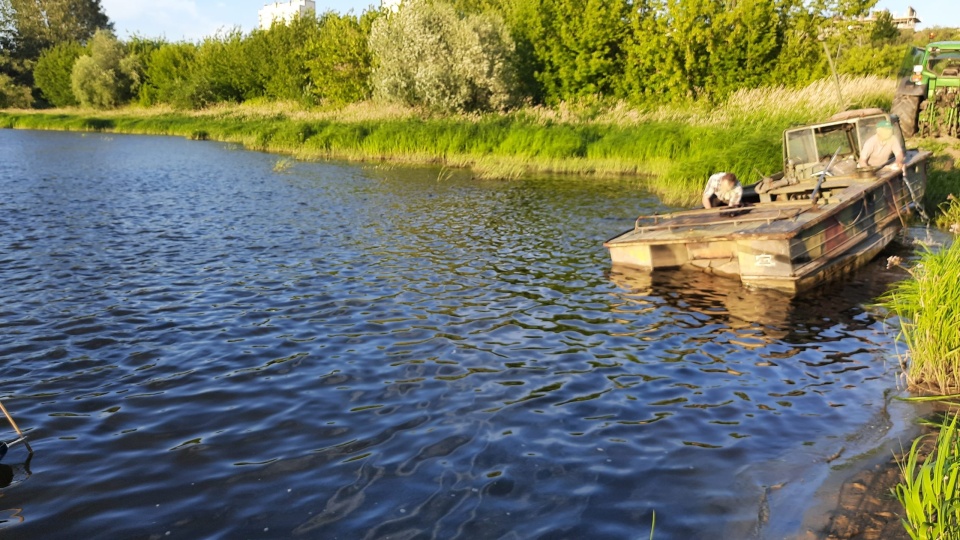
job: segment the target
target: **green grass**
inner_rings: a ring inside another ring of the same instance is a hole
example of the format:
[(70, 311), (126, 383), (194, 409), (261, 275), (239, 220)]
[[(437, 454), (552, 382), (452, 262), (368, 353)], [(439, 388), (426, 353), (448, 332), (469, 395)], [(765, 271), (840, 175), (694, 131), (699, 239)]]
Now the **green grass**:
[(903, 525), (913, 540), (943, 540), (960, 538), (960, 498), (957, 493), (960, 488), (960, 435), (957, 430), (958, 416), (954, 414), (952, 418), (941, 426), (934, 451), (921, 464), (922, 437), (915, 440), (905, 460), (900, 462), (903, 481), (892, 490), (904, 508)]
[[(922, 255), (918, 264), (912, 268), (906, 268), (911, 278), (900, 282), (881, 298), (881, 305), (899, 318), (900, 336), (906, 343), (909, 349), (906, 376), (911, 387), (932, 391), (941, 395), (956, 392), (960, 387), (960, 290), (960, 242), (955, 242), (938, 252), (928, 251)], [(951, 199), (952, 212), (956, 212), (960, 202)], [(900, 259), (892, 256), (890, 263), (900, 265)]]

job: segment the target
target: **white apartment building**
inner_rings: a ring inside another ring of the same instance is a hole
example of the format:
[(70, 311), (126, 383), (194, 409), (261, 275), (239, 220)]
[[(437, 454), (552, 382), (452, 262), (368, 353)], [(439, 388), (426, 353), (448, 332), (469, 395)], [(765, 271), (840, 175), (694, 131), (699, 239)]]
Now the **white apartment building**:
[(285, 24), (289, 24), (298, 16), (307, 16), (308, 13), (312, 14), (316, 12), (315, 0), (290, 0), (286, 2), (277, 2), (265, 5), (259, 12), (259, 25), (261, 29), (267, 30), (276, 22)]

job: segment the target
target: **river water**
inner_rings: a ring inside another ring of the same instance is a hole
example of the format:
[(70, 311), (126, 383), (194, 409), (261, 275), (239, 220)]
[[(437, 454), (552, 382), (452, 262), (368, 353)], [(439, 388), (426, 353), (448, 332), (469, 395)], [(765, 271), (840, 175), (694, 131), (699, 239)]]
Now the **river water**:
[[(898, 386), (895, 335), (869, 305), (898, 274), (877, 261), (850, 279), (796, 299), (744, 289), (732, 281), (679, 272), (650, 277), (612, 272), (602, 243), (660, 204), (630, 181), (535, 178), (511, 182), (473, 180), (466, 171), (300, 162), (285, 172), (273, 171), (278, 158), (225, 145), (172, 138), (92, 135), (0, 130), (0, 360), (0, 398), (28, 434), (34, 454), (28, 462), (24, 445), (13, 446), (0, 467), (0, 534), (5, 538), (647, 538), (656, 512), (656, 538), (743, 538), (783, 536), (800, 526), (805, 500), (835, 464), (895, 436), (902, 419), (888, 405)], [(16, 438), (3, 423), (4, 440)]]

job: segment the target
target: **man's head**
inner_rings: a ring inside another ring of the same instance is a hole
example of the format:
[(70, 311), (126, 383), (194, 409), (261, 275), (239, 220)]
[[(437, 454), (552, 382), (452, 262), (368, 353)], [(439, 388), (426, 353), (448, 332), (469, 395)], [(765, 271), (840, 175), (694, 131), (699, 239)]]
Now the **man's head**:
[(885, 120), (881, 120), (877, 125), (877, 137), (882, 141), (887, 141), (892, 137), (893, 133), (893, 128), (891, 122)]
[(727, 191), (731, 190), (736, 187), (738, 183), (738, 179), (734, 174), (730, 173), (726, 173), (720, 180), (720, 187), (723, 191)]

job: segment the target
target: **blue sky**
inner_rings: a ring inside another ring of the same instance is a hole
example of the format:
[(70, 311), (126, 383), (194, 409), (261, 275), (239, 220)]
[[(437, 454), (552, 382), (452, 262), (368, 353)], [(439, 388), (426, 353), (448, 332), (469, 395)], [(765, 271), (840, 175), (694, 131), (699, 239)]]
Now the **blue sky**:
[[(221, 28), (228, 29), (238, 26), (245, 32), (254, 29), (258, 23), (258, 12), (261, 7), (276, 0), (100, 0), (106, 13), (114, 23), (117, 34), (122, 38), (135, 34), (147, 37), (164, 37), (172, 41), (184, 39), (193, 41), (211, 35)], [(321, 12), (329, 10), (362, 12), (371, 4), (379, 5), (379, 0), (316, 0), (317, 10)]]
[[(170, 40), (196, 40), (214, 33), (221, 28), (229, 29), (238, 26), (245, 32), (256, 28), (258, 11), (268, 0), (101, 0), (107, 14), (114, 23), (119, 36), (124, 38), (136, 33), (146, 37), (165, 37)], [(916, 10), (923, 23), (920, 28), (938, 25), (943, 26), (960, 27), (960, 10), (957, 6), (957, 0), (880, 0), (877, 7), (889, 9), (893, 14), (902, 14), (911, 4)], [(317, 0), (317, 11), (334, 10), (344, 12), (352, 10), (359, 13), (372, 4), (379, 5), (379, 0)]]

